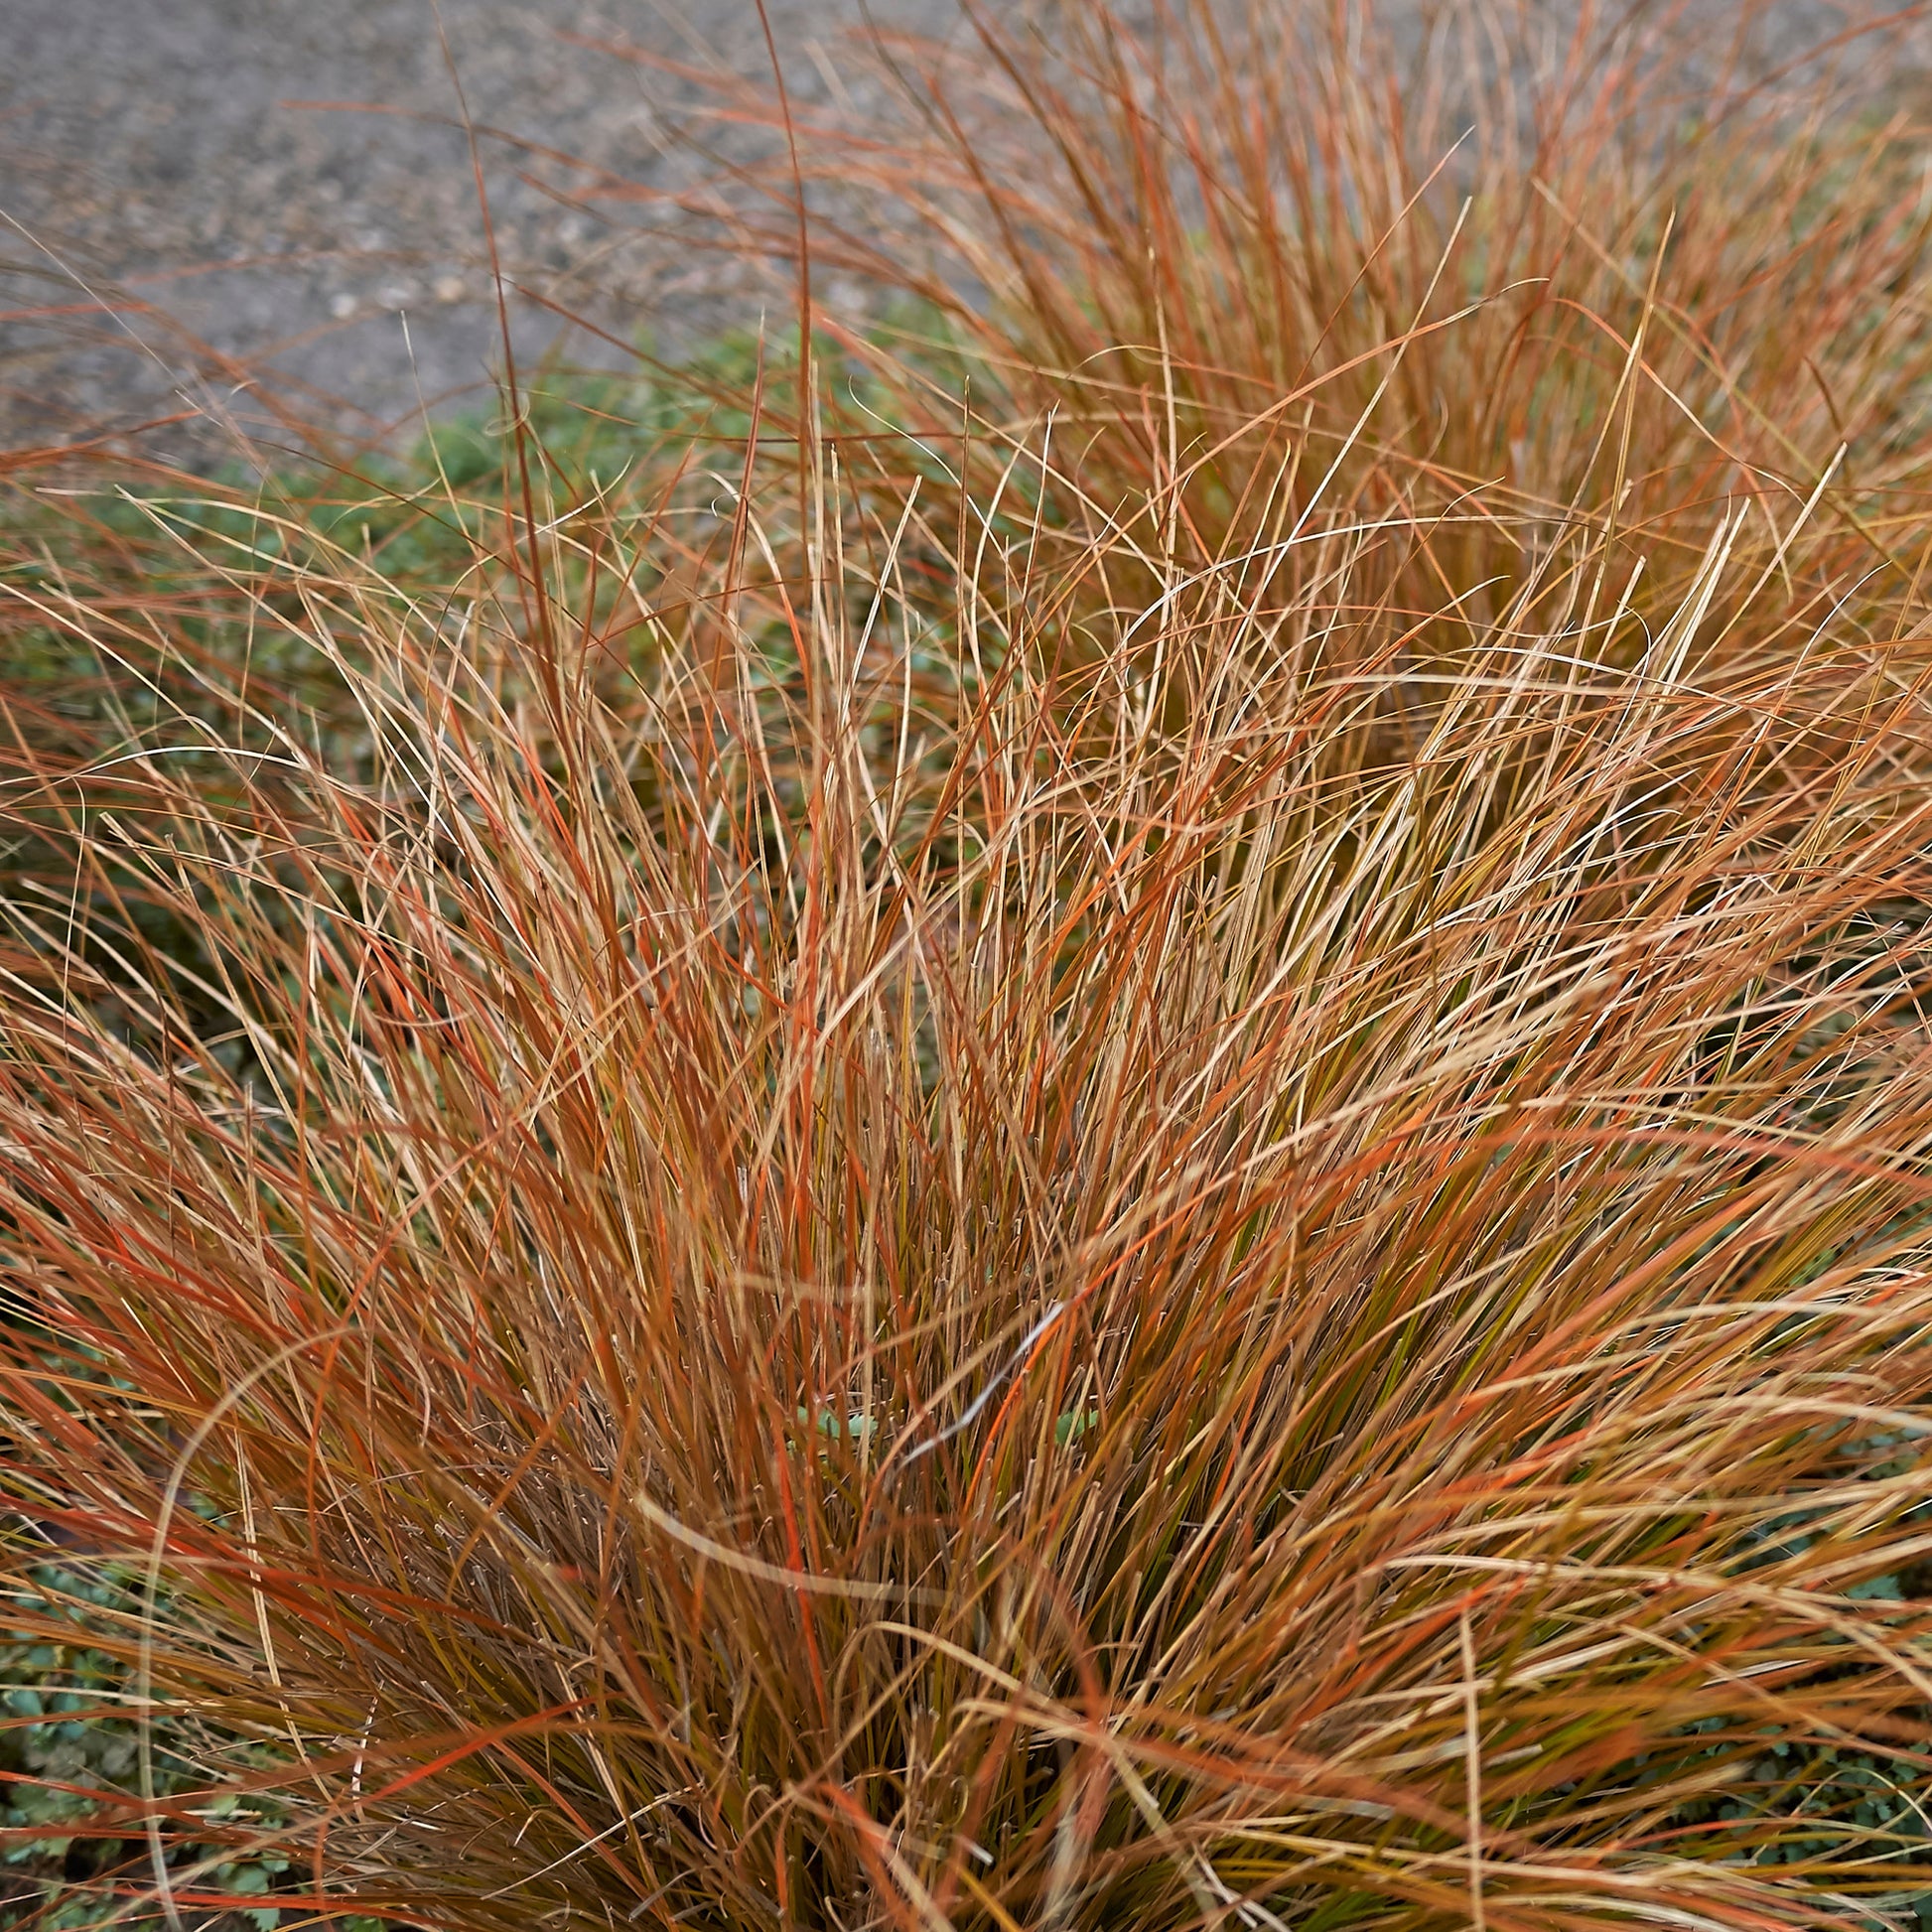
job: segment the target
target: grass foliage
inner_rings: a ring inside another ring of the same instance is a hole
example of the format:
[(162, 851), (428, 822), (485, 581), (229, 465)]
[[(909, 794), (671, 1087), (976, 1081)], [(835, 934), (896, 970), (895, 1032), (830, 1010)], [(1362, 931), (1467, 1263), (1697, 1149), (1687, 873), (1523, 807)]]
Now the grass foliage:
[(982, 1928), (1911, 1928), (1932, 1891), (1925, 1799), (1932, 1658), (1932, 642), (1924, 600), (1924, 206), (1898, 119), (1836, 112), (1823, 85), (1669, 97), (1666, 22), (1603, 53), (1590, 22), (1545, 66), (1406, 87), (1340, 9), (1335, 34), (1217, 50), (1198, 18), (1157, 47), (1097, 11), (1056, 54), (984, 25), (1000, 117), (909, 80), (905, 131), (794, 127), (800, 170), (870, 171), (953, 273), (874, 260), (946, 320), (948, 363), (841, 336), (843, 366), (755, 354), (730, 398), (742, 436), (649, 438), (621, 476), (557, 461), (531, 429), (418, 493), (440, 536), (412, 552), (211, 487), (146, 507), (120, 538), (80, 500), (44, 493), (7, 537), (10, 634), (102, 662), (138, 634), (160, 711), (83, 742), (15, 686), (0, 1040), (0, 1352), (12, 1850), (55, 1910), (187, 1925), (231, 1908), (296, 1922)]

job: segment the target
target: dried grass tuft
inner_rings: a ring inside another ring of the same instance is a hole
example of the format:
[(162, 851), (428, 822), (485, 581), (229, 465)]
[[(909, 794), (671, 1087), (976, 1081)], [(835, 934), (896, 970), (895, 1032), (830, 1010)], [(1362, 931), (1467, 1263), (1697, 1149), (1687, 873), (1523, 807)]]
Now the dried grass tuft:
[[(1860, 338), (1812, 337), (1846, 455), (1777, 361), (1902, 234), (1864, 133), (1821, 124), (1792, 167), (1831, 197), (1786, 268), (1740, 284), (1734, 251), (1772, 217), (1711, 146), (1554, 145), (1656, 227), (1535, 216), (1583, 283), (1437, 322), (1405, 278), (1466, 274), (1421, 202), (1363, 266), (1347, 252), (1378, 207), (1335, 189), (1401, 97), (1325, 94), (1284, 56), (1207, 68), (1195, 127), (1280, 173), (1127, 163), (1115, 69), (1043, 118), (1100, 188), (1037, 247), (1076, 251), (1071, 281), (1001, 287), (948, 447), (806, 417), (760, 369), (737, 471), (620, 497), (517, 472), (439, 594), (351, 547), (207, 535), (241, 606), (362, 721), (352, 759), (217, 671), (196, 760), (158, 740), (105, 774), (23, 745), (1, 811), (68, 868), (9, 888), (0, 1077), (7, 1617), (51, 1638), (72, 1628), (50, 1571), (122, 1580), (92, 1639), (127, 1669), (140, 1761), (89, 1829), (145, 1848), (101, 1888), (174, 1924), (240, 1899), (218, 1861), (287, 1859), (276, 1907), (465, 1929), (544, 1923), (958, 1927), (1903, 1926), (1923, 1894), (1932, 1426), (1932, 657), (1918, 576), (1915, 253)], [(1485, 208), (1580, 207), (1495, 129), (1466, 165)], [(72, 574), (8, 619), (89, 637), (107, 594)]]

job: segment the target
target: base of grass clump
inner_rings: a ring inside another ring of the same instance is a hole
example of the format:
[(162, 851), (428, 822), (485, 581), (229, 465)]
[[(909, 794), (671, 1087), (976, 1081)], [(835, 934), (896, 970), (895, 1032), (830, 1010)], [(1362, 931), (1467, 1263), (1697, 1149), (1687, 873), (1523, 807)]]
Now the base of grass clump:
[[(1808, 328), (1887, 248), (1906, 342), (1915, 246), (1848, 168), (1780, 280), (1729, 275), (1763, 196), (1700, 147), (1646, 146), (1586, 115), (1630, 221), (1681, 188), (1724, 247), (1662, 263), (1628, 311), (1612, 274), (1527, 321), (1492, 291), (1452, 317), (1385, 290), (1342, 312), (1375, 340), (1337, 360), (1300, 324), (1317, 278), (1365, 288), (1416, 239), (1350, 253), (1376, 203), (1219, 205), (1058, 284), (1016, 272), (981, 313), (970, 388), (901, 366), (854, 332), (860, 398), (813, 367), (718, 374), (720, 458), (646, 492), (549, 457), (531, 420), (460, 484), (434, 544), (310, 532), (299, 555), (223, 531), (230, 631), (340, 694), (350, 752), (227, 668), (192, 759), (186, 703), (102, 763), (21, 736), (7, 829), (46, 859), (0, 894), (0, 1231), (5, 1620), (22, 1686), (78, 1627), (97, 1704), (70, 1799), (87, 1910), (133, 1924), (238, 1909), (298, 1922), (984, 1928), (1912, 1927), (1932, 1892), (1924, 1820), (1932, 1624), (1932, 659), (1912, 490), (1924, 455), (1813, 336), (1845, 443), (1813, 461), (1813, 418), (1709, 347), (1772, 300)], [(220, 665), (200, 617), (79, 541), (60, 587), (9, 607), (77, 652), (138, 621), (164, 658)], [(1470, 367), (1496, 427), (1534, 405), (1542, 441), (1508, 482), (1445, 452)], [(1531, 185), (1504, 142), (1480, 156), (1471, 275), (1525, 271), (1498, 224)], [(1206, 69), (1229, 142), (1276, 123), (1293, 63)], [(1278, 278), (1283, 343), (1206, 339), (1229, 264)], [(1311, 91), (1335, 180), (1365, 182), (1374, 96)], [(1131, 42), (1110, 28), (1079, 112), (1137, 114)], [(45, 1704), (9, 1720), (12, 1783), (50, 1792)], [(1395, 127), (1382, 148), (1402, 221), (1439, 218)], [(1074, 316), (1114, 339), (1105, 369), (1048, 334)], [(149, 508), (154, 543), (202, 557), (185, 508)], [(1153, 335), (1109, 307), (1148, 265)], [(1001, 225), (993, 190), (979, 262), (1047, 230)]]
[[(152, 1878), (147, 1847), (140, 1837), (119, 1837), (127, 1821), (114, 1797), (104, 1804), (89, 1793), (123, 1794), (142, 1783), (142, 1697), (124, 1660), (91, 1645), (91, 1633), (129, 1628), (140, 1618), (140, 1582), (127, 1566), (71, 1571), (52, 1562), (19, 1579), (10, 1604), (42, 1619), (38, 1641), (0, 1643), (0, 1675), (10, 1726), (0, 1741), (0, 1765), (9, 1777), (1, 1819), (9, 1847), (0, 1865), (0, 1924), (32, 1924), (44, 1932), (77, 1932), (100, 1925), (115, 1891), (141, 1890)], [(163, 1801), (194, 1791), (207, 1819), (220, 1829), (276, 1833), (281, 1808), (234, 1790), (206, 1801), (207, 1765), (193, 1739), (163, 1720), (147, 1733), (147, 1783)], [(291, 1860), (276, 1848), (234, 1858), (175, 1833), (171, 1854), (184, 1867), (203, 1866), (217, 1887), (236, 1898), (268, 1899)], [(216, 1917), (233, 1932), (273, 1932), (284, 1916), (273, 1904), (256, 1903)], [(251, 1767), (246, 1751), (230, 1760), (230, 1774), (244, 1779)], [(190, 1913), (198, 1924), (210, 1924), (210, 1913)]]

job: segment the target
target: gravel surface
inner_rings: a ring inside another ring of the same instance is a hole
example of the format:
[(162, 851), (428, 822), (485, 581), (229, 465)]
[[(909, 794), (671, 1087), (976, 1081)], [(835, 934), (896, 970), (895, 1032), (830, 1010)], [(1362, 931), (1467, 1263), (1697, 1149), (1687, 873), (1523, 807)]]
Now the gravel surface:
[[(0, 446), (69, 438), (104, 420), (126, 425), (182, 407), (184, 356), (171, 318), (224, 353), (267, 364), (337, 402), (327, 413), (371, 433), (463, 396), (480, 399), (497, 336), (474, 183), (431, 0), (0, 0)], [(769, 73), (754, 0), (442, 0), (448, 44), (475, 119), (645, 181), (667, 182), (694, 165), (668, 138), (696, 96), (693, 86), (585, 44), (622, 39), (660, 56)], [(518, 282), (590, 311), (622, 338), (647, 324), (672, 345), (772, 300), (708, 254), (614, 232), (518, 177), (507, 148), (486, 143), (489, 189), (506, 268)], [(818, 96), (862, 0), (770, 0), (770, 23), (794, 91)], [(954, 0), (872, 0), (876, 19), (935, 34), (961, 34)], [(1773, 9), (1772, 40), (1795, 41), (1869, 8), (1787, 0)], [(260, 421), (248, 392), (223, 382), (192, 388), (194, 400)], [(527, 349), (554, 336), (554, 322), (526, 304), (517, 327)], [(114, 321), (94, 301), (112, 290), (125, 300)], [(299, 103), (370, 103), (384, 113)]]
[[(480, 398), (499, 340), (479, 207), (451, 68), (476, 121), (638, 179), (665, 183), (698, 168), (672, 141), (700, 90), (584, 43), (622, 41), (674, 60), (769, 74), (768, 54), (753, 0), (694, 0), (661, 9), (633, 0), (442, 0), (447, 61), (429, 0), (0, 0), (0, 446), (70, 437), (104, 417), (123, 423), (181, 407), (182, 352), (170, 317), (222, 352), (268, 362), (318, 394), (356, 400), (363, 428), (416, 417), (424, 399)], [(694, 338), (725, 314), (756, 313), (760, 295), (714, 256), (625, 238), (517, 177), (521, 166), (566, 185), (570, 172), (486, 139), (483, 154), (505, 272), (627, 337), (648, 323), (662, 336)], [(795, 93), (821, 95), (828, 53), (861, 22), (860, 0), (770, 0), (769, 19)], [(942, 35), (957, 24), (953, 0), (874, 0), (876, 19)], [(524, 304), (517, 333), (530, 348), (555, 335), (554, 320)], [(108, 292), (142, 305), (115, 323), (89, 308)], [(216, 386), (215, 400), (249, 418), (249, 399)], [(368, 103), (380, 113), (304, 103)]]

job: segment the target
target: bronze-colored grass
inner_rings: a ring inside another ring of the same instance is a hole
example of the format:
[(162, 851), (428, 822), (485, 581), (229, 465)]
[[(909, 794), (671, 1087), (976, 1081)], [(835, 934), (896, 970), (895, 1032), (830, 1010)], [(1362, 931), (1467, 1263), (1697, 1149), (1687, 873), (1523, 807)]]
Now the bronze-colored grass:
[[(1932, 648), (1912, 568), (1918, 526), (1811, 481), (1797, 500), (1701, 472), (1716, 431), (1676, 437), (1644, 357), (1604, 379), (1641, 516), (1550, 455), (1513, 483), (1444, 463), (1421, 427), (1470, 395), (1428, 343), (1495, 348), (1489, 308), (1430, 338), (1391, 300), (1418, 410), (1382, 390), (1345, 465), (1286, 411), (1223, 450), (1219, 531), (1119, 405), (1076, 443), (1045, 419), (1064, 365), (1011, 355), (1002, 396), (959, 404), (963, 465), (825, 429), (759, 442), (699, 500), (522, 493), (441, 596), (317, 540), (296, 565), (235, 539), (226, 581), (358, 704), (367, 751), (349, 769), (238, 688), (225, 783), (161, 745), (111, 772), (17, 769), (4, 806), (66, 858), (71, 889), (11, 893), (0, 1054), (0, 1256), (14, 1312), (0, 1359), (11, 1625), (65, 1629), (48, 1563), (134, 1579), (96, 1640), (124, 1660), (150, 1748), (92, 1829), (138, 1848), (101, 1893), (171, 1923), (231, 1902), (214, 1863), (271, 1845), (289, 1860), (284, 1922), (357, 1912), (425, 1926), (1492, 1928), (1905, 1926), (1923, 1893), (1932, 1523)], [(1173, 307), (1142, 386), (1153, 409), (1212, 360)], [(205, 1792), (155, 1774), (161, 1723), (200, 1751)], [(77, 578), (34, 617), (84, 636), (99, 607)], [(1148, 231), (1164, 273), (1210, 245), (1206, 222)], [(1083, 285), (1097, 332), (1135, 341), (1098, 264)], [(1285, 190), (1278, 248), (1303, 262), (1318, 236)], [(1810, 403), (1774, 390), (1761, 407), (1804, 451)], [(1704, 259), (1708, 309), (1738, 298), (1722, 250)], [(1454, 497), (1378, 492), (1455, 467)], [(1537, 351), (1565, 381), (1586, 352), (1566, 336)]]
[[(1342, 517), (1382, 534), (1371, 579), (1428, 613), (1493, 622), (1527, 570), (1581, 520), (1603, 535), (1602, 569), (1619, 584), (1641, 566), (1636, 607), (1675, 608), (1725, 514), (1750, 506), (1728, 538), (1740, 566), (1791, 567), (1782, 537), (1816, 499), (1814, 554), (1846, 591), (1873, 570), (1890, 586), (1922, 569), (1932, 345), (1922, 296), (1932, 204), (1924, 192), (1923, 98), (1895, 74), (1895, 34), (1922, 10), (1851, 9), (1841, 36), (1794, 54), (1787, 11), (1753, 0), (1726, 10), (1442, 0), (1399, 42), (1371, 4), (1173, 4), (1061, 7), (1048, 22), (968, 2), (949, 46), (882, 39), (870, 51), (889, 88), (865, 122), (784, 120), (792, 139), (719, 242), (796, 257), (791, 159), (808, 191), (863, 195), (869, 222), (807, 231), (814, 274), (857, 273), (915, 299), (971, 368), (986, 425), (1054, 425), (1014, 479), (1077, 546), (1108, 537), (1113, 600), (1134, 607), (1239, 558), (1286, 594), (1316, 567), (1289, 537)], [(963, 438), (956, 393), (913, 351), (892, 414), (985, 505), (1014, 460), (1008, 437)], [(583, 203), (613, 215), (662, 192), (590, 177)], [(778, 121), (780, 107), (748, 85), (720, 105), (732, 119)], [(893, 379), (893, 359), (849, 337), (859, 361)], [(1757, 571), (1744, 567), (1720, 597), (1744, 596)], [(1770, 36), (1786, 59), (1747, 59)], [(685, 204), (712, 217), (716, 189)]]

